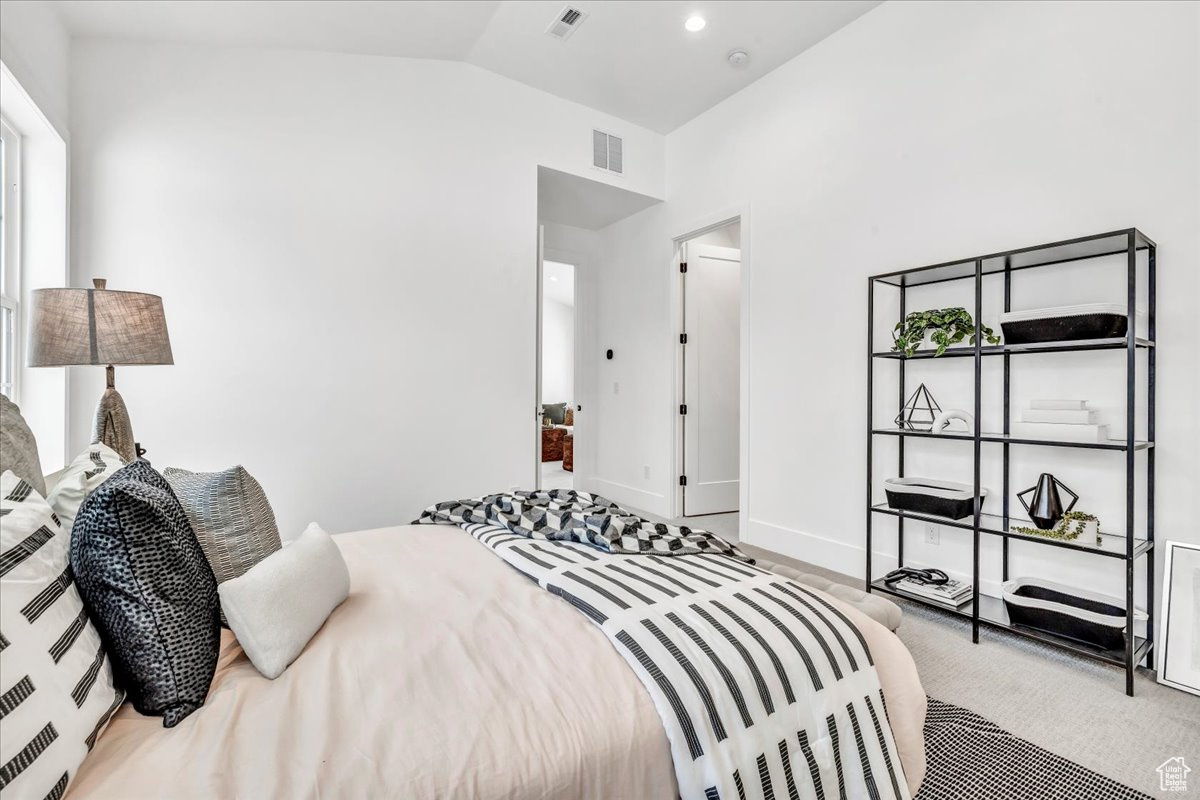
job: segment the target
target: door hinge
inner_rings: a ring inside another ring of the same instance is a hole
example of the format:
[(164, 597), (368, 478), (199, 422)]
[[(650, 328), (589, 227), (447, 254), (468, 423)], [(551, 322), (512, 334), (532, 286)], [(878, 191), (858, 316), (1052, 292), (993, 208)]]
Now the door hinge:
[(685, 333), (680, 333), (680, 344), (686, 345), (688, 341), (688, 335)]
[(687, 406), (686, 404), (682, 404), (680, 405), (680, 409), (679, 411), (680, 415), (685, 415), (688, 413), (687, 410)]
[(687, 484), (687, 480), (686, 476), (681, 475), (679, 478), (679, 485), (682, 486), (686, 486)]
[(680, 272), (683, 273), (687, 273), (688, 269), (688, 265), (687, 262), (681, 262), (680, 265)]

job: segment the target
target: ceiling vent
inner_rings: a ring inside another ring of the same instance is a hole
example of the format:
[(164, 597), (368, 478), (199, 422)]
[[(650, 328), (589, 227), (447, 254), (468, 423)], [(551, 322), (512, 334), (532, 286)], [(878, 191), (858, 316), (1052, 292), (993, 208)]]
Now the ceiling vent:
[(586, 12), (566, 5), (559, 13), (546, 30), (546, 33), (561, 40), (569, 38), (588, 16)]
[(598, 130), (593, 130), (593, 165), (597, 168), (623, 175), (623, 139)]

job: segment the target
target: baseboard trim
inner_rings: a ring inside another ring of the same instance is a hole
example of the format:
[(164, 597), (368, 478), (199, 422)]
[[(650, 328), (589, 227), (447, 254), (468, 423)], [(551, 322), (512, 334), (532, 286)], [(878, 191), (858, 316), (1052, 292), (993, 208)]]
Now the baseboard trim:
[[(789, 528), (758, 520), (750, 519), (740, 537), (743, 542), (853, 577), (861, 580), (865, 573), (865, 546), (838, 541), (807, 532)], [(1001, 581), (986, 579), (980, 580), (980, 591), (984, 594), (997, 597), (1001, 596)], [(878, 550), (873, 554), (877, 560), (884, 563), (895, 562), (896, 552)], [(951, 578), (970, 583), (972, 576), (968, 573), (945, 570)], [(935, 566), (944, 569), (944, 565), (931, 565), (909, 558), (905, 565), (920, 568)], [(875, 571), (876, 576), (881, 576), (880, 572)]]
[(864, 571), (865, 548), (802, 531), (751, 518), (738, 538), (745, 543), (759, 547), (847, 575), (862, 578)]
[(667, 516), (667, 501), (664, 495), (640, 489), (613, 481), (595, 477), (590, 477), (586, 483), (593, 488), (593, 493), (599, 494), (620, 505), (628, 505), (661, 516)]

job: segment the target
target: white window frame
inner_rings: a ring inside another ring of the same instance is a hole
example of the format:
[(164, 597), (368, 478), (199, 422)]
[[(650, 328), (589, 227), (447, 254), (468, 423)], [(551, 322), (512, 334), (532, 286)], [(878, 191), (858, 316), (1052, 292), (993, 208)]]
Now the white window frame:
[[(11, 311), (13, 323), (11, 385), (0, 383), (0, 391), (7, 387), (6, 393), (11, 400), (19, 403), (22, 345), (21, 287), (22, 267), (20, 240), (21, 192), (21, 137), (7, 120), (0, 115), (0, 136), (2, 136), (4, 165), (3, 205), (0, 209), (0, 223), (4, 228), (4, 266), (0, 289), (0, 306)], [(7, 353), (0, 352), (0, 359), (7, 357)]]

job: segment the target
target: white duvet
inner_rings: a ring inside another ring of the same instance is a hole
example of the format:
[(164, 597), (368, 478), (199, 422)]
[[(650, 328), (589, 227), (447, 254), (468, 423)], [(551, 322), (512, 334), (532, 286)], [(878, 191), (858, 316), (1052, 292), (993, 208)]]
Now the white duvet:
[[(351, 574), (351, 593), (292, 665), (273, 682), (258, 674), (228, 630), (224, 633), (218, 669), (206, 705), (170, 730), (124, 706), (83, 764), (68, 791), (69, 798), (627, 798), (668, 800), (677, 796), (669, 746), (656, 710), (641, 684), (601, 632), (573, 608), (508, 567), (465, 532), (444, 526), (404, 526), (335, 536)], [(893, 634), (848, 606), (838, 604), (864, 633), (876, 662), (905, 775), (914, 795), (924, 773), (922, 729), (926, 700), (908, 652)]]

